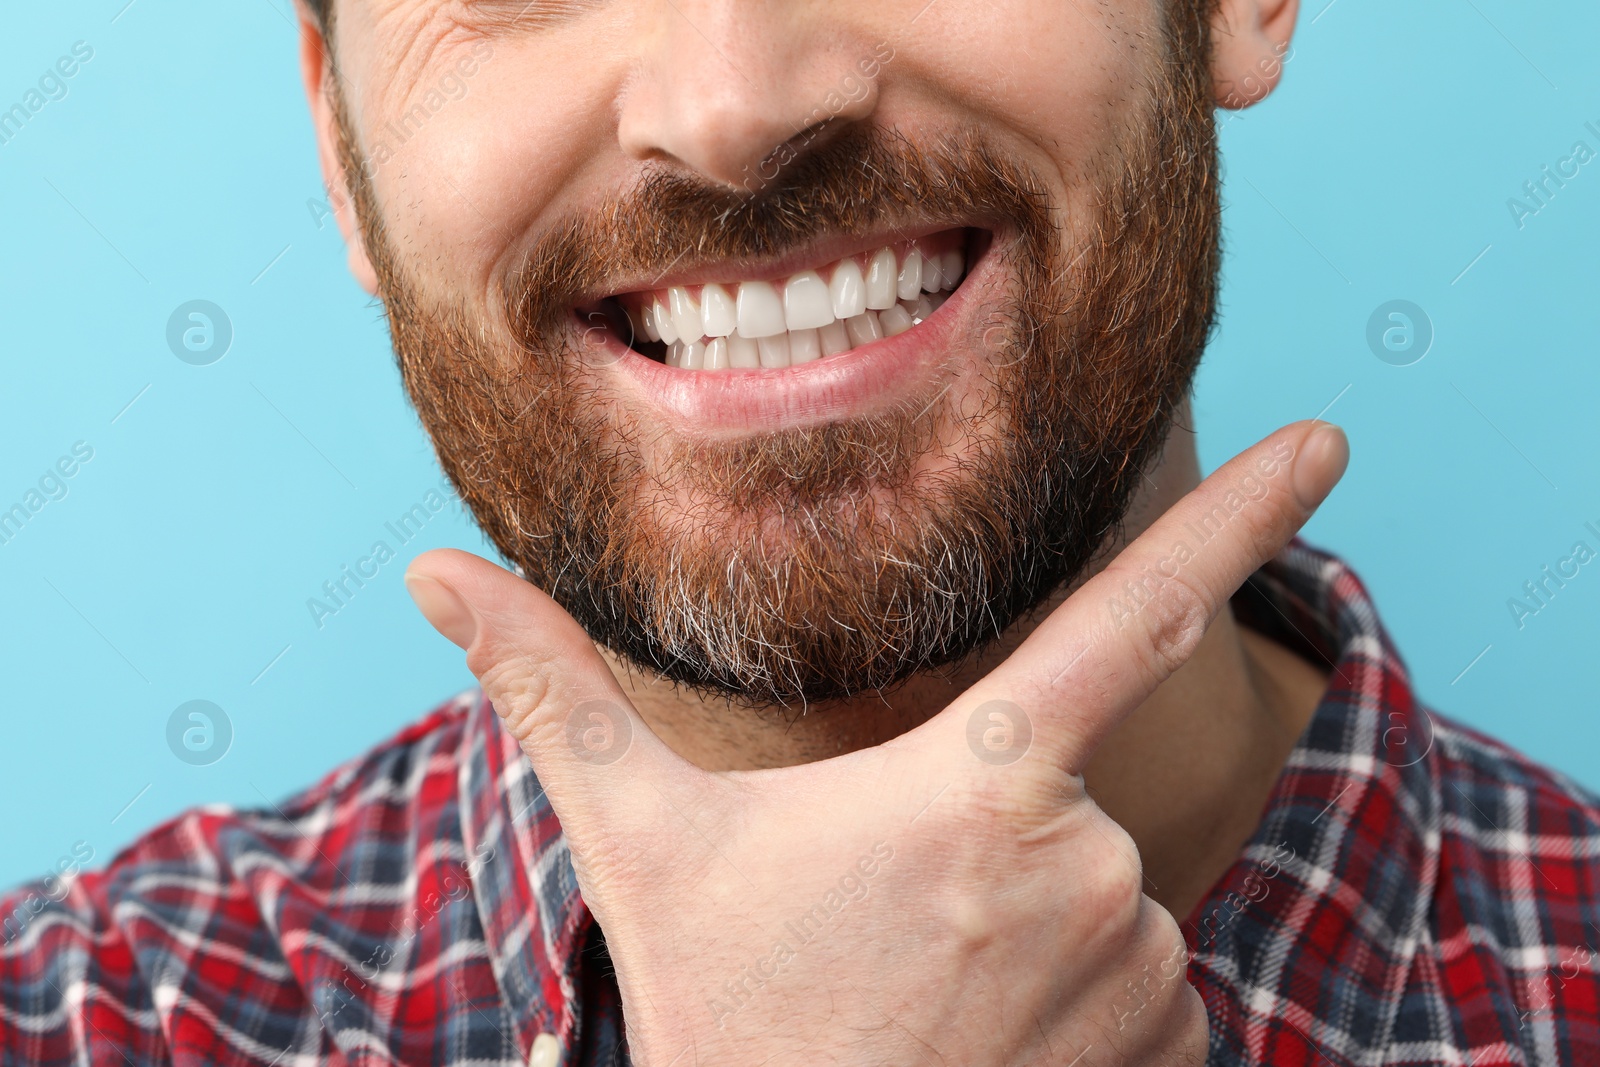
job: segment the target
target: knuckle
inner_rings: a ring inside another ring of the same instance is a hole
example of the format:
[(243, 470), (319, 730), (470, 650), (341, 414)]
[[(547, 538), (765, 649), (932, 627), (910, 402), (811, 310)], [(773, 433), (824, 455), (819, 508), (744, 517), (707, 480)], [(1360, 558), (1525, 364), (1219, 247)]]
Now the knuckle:
[(1186, 963), (1188, 954), (1187, 942), (1177, 921), (1167, 910), (1153, 901), (1146, 900), (1142, 902), (1140, 917), (1142, 942), (1146, 953), (1150, 958), (1169, 965), (1179, 961)]
[(539, 713), (548, 707), (552, 693), (548, 673), (537, 666), (517, 661), (499, 660), (481, 667), (473, 665), (474, 672), (509, 732), (520, 742), (538, 741), (534, 734), (553, 726), (553, 716)]
[(1142, 899), (1143, 874), (1141, 859), (1130, 836), (1110, 820), (1100, 816), (1094, 840), (1101, 842), (1101, 847), (1089, 849), (1083, 890), (1089, 913), (1095, 916), (1109, 928), (1126, 932), (1137, 923)]
[(1141, 922), (1122, 977), (1122, 997), (1116, 1013), (1116, 1034), (1124, 1054), (1141, 1062), (1153, 1061), (1168, 1064), (1203, 1064), (1208, 1042), (1208, 1025), (1204, 1003), (1188, 979), (1189, 949), (1171, 916), (1151, 901), (1141, 909)]
[(1177, 671), (1196, 651), (1211, 621), (1210, 600), (1181, 574), (1170, 579), (1157, 596), (1152, 599), (1142, 617), (1144, 624), (1139, 635), (1137, 650), (1142, 665), (1157, 682), (1163, 681)]

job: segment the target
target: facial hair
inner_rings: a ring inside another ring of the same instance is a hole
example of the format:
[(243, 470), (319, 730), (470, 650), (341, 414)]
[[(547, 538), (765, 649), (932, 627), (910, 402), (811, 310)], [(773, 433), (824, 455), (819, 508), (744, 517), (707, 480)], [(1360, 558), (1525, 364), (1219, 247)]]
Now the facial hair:
[[(1115, 533), (1189, 386), (1212, 322), (1218, 252), (1217, 156), (1206, 87), (1191, 41), (1170, 58), (1150, 94), (1149, 115), (1114, 158), (1089, 167), (1090, 194), (1072, 219), (1025, 163), (974, 132), (922, 144), (877, 127), (854, 127), (791, 164), (754, 196), (659, 165), (600, 206), (546, 225), (503, 286), (504, 308), (479, 309), (457, 294), (425, 291), (397, 254), (341, 107), (342, 154), (368, 254), (377, 273), (404, 382), (445, 470), (491, 541), (522, 575), (554, 597), (598, 642), (649, 672), (747, 706), (823, 702), (881, 688), (970, 655), (1084, 569)], [(615, 402), (574, 308), (580, 294), (606, 292), (610, 278), (655, 275), (676, 263), (772, 257), (822, 237), (976, 221), (993, 230), (1009, 291), (982, 326), (989, 362), (954, 402), (943, 371), (884, 412), (716, 441), (645, 424)]]

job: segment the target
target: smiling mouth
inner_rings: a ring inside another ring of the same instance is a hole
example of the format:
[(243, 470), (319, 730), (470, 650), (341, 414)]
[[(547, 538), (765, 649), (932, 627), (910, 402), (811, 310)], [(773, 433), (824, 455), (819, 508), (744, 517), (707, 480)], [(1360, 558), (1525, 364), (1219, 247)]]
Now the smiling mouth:
[(646, 358), (685, 371), (774, 370), (830, 358), (915, 329), (932, 316), (967, 277), (974, 253), (972, 231), (953, 229), (907, 241), (887, 244), (778, 278), (757, 277), (653, 288), (616, 294), (577, 314), (591, 323), (603, 320), (615, 339)]

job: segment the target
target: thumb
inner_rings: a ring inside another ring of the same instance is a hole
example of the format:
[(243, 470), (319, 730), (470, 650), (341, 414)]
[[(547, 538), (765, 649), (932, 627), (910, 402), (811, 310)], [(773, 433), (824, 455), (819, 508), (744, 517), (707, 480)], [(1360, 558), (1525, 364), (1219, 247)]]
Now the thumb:
[(690, 766), (664, 745), (642, 720), (585, 631), (554, 600), (528, 582), (478, 556), (451, 548), (426, 552), (413, 561), (405, 576), (408, 591), (425, 617), (440, 633), (467, 651), (467, 663), (506, 726), (528, 757), (569, 835), (602, 812), (610, 827), (630, 808), (640, 812), (653, 781), (669, 775), (680, 778)]

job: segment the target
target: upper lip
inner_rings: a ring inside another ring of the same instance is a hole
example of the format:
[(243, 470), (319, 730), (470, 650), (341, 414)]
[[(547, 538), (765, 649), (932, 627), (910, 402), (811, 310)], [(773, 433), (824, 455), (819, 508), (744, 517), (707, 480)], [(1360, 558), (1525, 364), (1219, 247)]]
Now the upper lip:
[(604, 299), (680, 286), (765, 280), (776, 281), (809, 269), (818, 269), (851, 255), (870, 253), (882, 247), (964, 228), (985, 229), (984, 224), (974, 221), (924, 222), (920, 224), (873, 231), (867, 236), (845, 233), (810, 242), (777, 256), (764, 258), (729, 258), (692, 260), (686, 253), (655, 274), (630, 274), (575, 301), (579, 307)]

